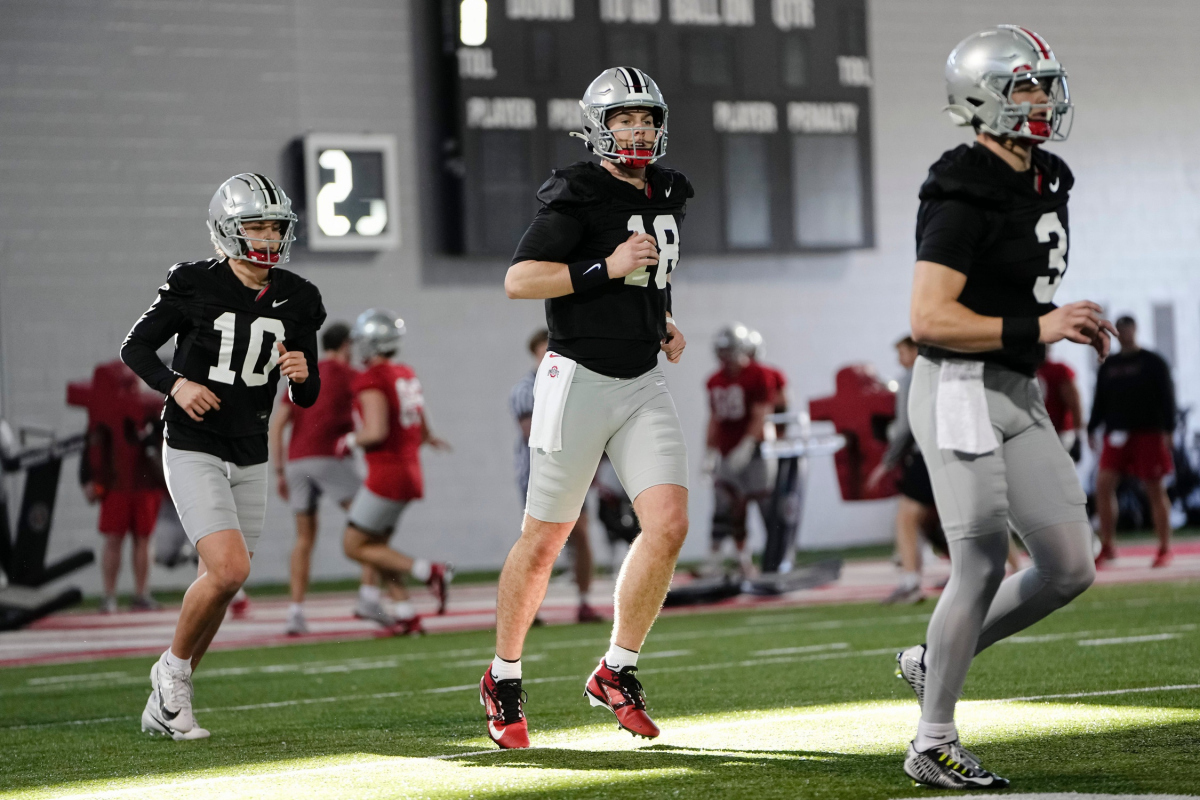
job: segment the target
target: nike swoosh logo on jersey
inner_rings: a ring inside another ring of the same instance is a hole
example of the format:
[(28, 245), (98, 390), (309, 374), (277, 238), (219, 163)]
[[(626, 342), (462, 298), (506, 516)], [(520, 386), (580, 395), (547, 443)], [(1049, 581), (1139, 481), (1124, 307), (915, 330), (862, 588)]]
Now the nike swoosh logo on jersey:
[(272, 308), (275, 308), (287, 302), (289, 298), (287, 299), (279, 300), (272, 302)]
[(1049, 191), (1053, 193), (1057, 191), (1060, 183), (1060, 178), (1056, 178), (1054, 181), (1049, 184)]
[(671, 193), (673, 186), (672, 187), (668, 187), (665, 191), (665, 197), (669, 197)]
[(586, 275), (592, 271), (601, 267), (601, 263), (596, 263), (587, 269), (583, 274)]

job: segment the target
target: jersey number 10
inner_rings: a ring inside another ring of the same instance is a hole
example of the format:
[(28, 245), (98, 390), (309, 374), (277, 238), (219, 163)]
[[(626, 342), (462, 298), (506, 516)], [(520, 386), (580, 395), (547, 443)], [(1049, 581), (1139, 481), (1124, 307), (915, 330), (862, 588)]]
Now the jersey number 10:
[[(284, 324), (280, 319), (257, 317), (250, 326), (250, 338), (241, 370), (241, 376), (245, 386), (254, 387), (266, 384), (268, 375), (275, 367), (278, 360), (278, 354), (273, 341), (269, 344), (267, 358), (261, 372), (255, 369), (263, 354), (265, 334), (270, 331), (277, 341), (283, 341), (285, 333)], [(217, 365), (209, 368), (208, 379), (231, 385), (235, 383), (237, 375), (231, 368), (233, 353), (235, 347), (236, 319), (234, 312), (224, 312), (213, 321), (214, 328), (221, 334)]]
[[(659, 254), (659, 263), (655, 275), (655, 287), (663, 291), (666, 287), (668, 274), (675, 269), (679, 258), (679, 236), (677, 224), (672, 215), (659, 215), (654, 217), (652, 224)], [(625, 284), (642, 287), (648, 287), (649, 283), (648, 267), (642, 266), (625, 277)], [(647, 233), (642, 215), (636, 214), (630, 217), (627, 224), (627, 231), (643, 234)]]

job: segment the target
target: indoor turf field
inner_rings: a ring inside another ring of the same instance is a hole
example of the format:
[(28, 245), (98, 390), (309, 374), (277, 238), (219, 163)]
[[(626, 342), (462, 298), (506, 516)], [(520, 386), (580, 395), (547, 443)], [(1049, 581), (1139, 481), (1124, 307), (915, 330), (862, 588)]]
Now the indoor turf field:
[[(138, 719), (148, 691), (150, 657), (0, 671), (0, 798), (155, 798), (195, 794), (223, 798), (627, 797), (876, 798), (923, 796), (901, 772), (902, 753), (918, 719), (917, 703), (906, 685), (892, 675), (896, 649), (921, 641), (932, 603), (912, 607), (887, 609), (873, 604), (665, 617), (658, 622), (640, 663), (652, 713), (665, 731), (654, 743), (618, 731), (610, 712), (590, 708), (581, 695), (584, 680), (605, 648), (605, 627), (555, 626), (532, 630), (525, 665), (533, 750), (498, 752), (485, 737), (476, 683), (492, 652), (490, 632), (213, 652), (195, 678), (197, 716), (213, 737), (204, 741), (179, 743), (140, 734)], [(1011, 793), (1074, 792), (1200, 794), (1200, 582), (1093, 588), (1071, 606), (977, 659), (958, 718), (964, 741), (996, 772), (1012, 779)]]

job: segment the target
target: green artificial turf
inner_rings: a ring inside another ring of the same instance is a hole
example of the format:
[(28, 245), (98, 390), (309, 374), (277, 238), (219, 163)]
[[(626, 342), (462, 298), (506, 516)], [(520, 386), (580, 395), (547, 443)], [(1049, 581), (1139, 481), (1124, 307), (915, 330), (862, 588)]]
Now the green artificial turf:
[[(931, 794), (912, 787), (901, 771), (902, 753), (915, 727), (918, 708), (906, 684), (893, 677), (894, 649), (921, 641), (931, 605), (892, 609), (866, 604), (803, 609), (669, 616), (659, 621), (644, 651), (640, 673), (663, 735), (651, 743), (617, 731), (610, 713), (587, 706), (582, 683), (606, 646), (606, 626), (565, 626), (534, 629), (529, 638), (524, 668), (534, 749), (499, 753), (486, 738), (475, 685), (492, 651), (488, 632), (266, 648), (210, 654), (195, 679), (197, 716), (213, 738), (183, 744), (140, 734), (138, 720), (148, 692), (150, 657), (0, 671), (0, 797), (423, 798), (427, 797), (582, 798), (899, 798)], [(1200, 688), (1200, 655), (1200, 582), (1094, 588), (1066, 609), (979, 657), (968, 681), (958, 720), (964, 742), (1019, 792), (1200, 793)], [(1020, 699), (1108, 691), (1107, 695)], [(1175, 687), (1131, 694), (1122, 689)]]

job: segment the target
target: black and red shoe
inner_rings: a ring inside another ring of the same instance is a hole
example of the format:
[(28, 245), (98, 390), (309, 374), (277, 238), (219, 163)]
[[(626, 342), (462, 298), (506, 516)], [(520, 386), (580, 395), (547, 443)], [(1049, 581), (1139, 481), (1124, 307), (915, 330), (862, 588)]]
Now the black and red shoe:
[(619, 727), (636, 736), (655, 739), (661, 730), (647, 715), (644, 690), (635, 674), (638, 669), (634, 666), (625, 667), (618, 672), (611, 669), (602, 658), (598, 667), (589, 678), (585, 686), (585, 694), (591, 705), (606, 707), (616, 716)]
[(496, 681), (493, 677), (489, 666), (480, 682), (480, 703), (484, 706), (489, 737), (502, 749), (518, 749), (530, 747), (526, 718), (523, 712), (523, 705), (527, 700), (527, 695), (523, 692), (520, 678)]
[(438, 605), (437, 615), (444, 615), (448, 599), (448, 588), (454, 574), (452, 565), (445, 563), (432, 563), (430, 576), (425, 582), (427, 586), (437, 601)]

